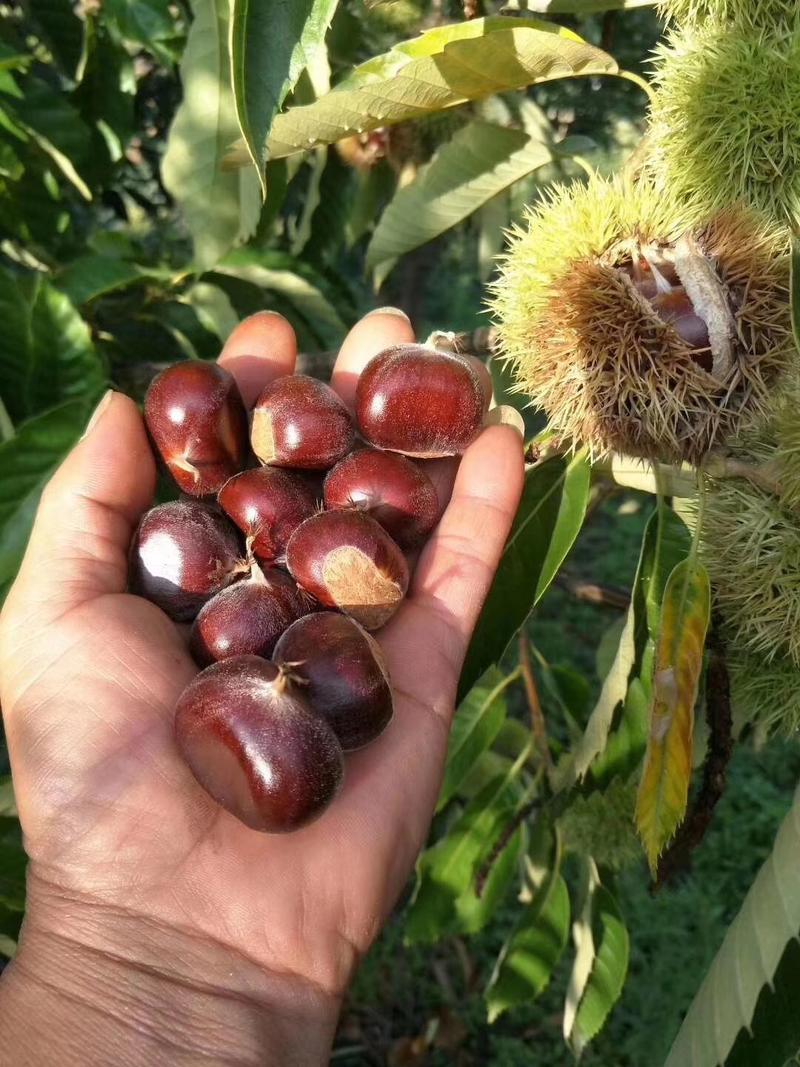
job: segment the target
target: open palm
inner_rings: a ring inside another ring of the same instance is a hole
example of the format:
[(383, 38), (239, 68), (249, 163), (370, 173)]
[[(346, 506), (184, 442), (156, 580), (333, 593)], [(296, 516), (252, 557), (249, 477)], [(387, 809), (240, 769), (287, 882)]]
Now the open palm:
[[(189, 932), (275, 973), (295, 976), (338, 995), (391, 908), (424, 840), (439, 788), (456, 685), (465, 649), (495, 568), (522, 489), (522, 451), (517, 431), (501, 425), (488, 428), (464, 456), (443, 518), (418, 563), (406, 603), (380, 635), (395, 691), (395, 718), (377, 743), (349, 757), (344, 790), (323, 818), (293, 835), (269, 837), (244, 827), (207, 797), (178, 756), (171, 730), (176, 697), (197, 671), (187, 654), (185, 636), (157, 607), (125, 592), (128, 545), (135, 522), (151, 501), (156, 471), (139, 414), (133, 402), (116, 393), (45, 489), (27, 556), (0, 620), (0, 691), (33, 888)], [(265, 381), (294, 369), (294, 333), (281, 317), (264, 313), (241, 324), (220, 358), (236, 377), (249, 404)], [(405, 317), (380, 311), (360, 321), (345, 342), (333, 376), (333, 385), (349, 404), (360, 368), (381, 347), (414, 339)], [(449, 495), (453, 465), (443, 464), (435, 471), (443, 495)]]

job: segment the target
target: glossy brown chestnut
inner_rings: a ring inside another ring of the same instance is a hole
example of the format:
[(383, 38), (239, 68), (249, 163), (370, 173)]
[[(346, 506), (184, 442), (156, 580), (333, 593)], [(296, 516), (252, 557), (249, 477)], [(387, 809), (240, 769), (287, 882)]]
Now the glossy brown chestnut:
[(343, 780), (342, 750), (330, 726), (310, 709), (300, 690), (272, 662), (253, 656), (240, 656), (207, 667), (186, 687), (176, 706), (175, 730), (178, 747), (200, 785), (224, 808), (252, 829), (273, 833), (295, 831), (318, 817), (333, 800)]
[(353, 508), (368, 512), (403, 549), (414, 549), (422, 543), (436, 524), (439, 513), (438, 497), (433, 483), (417, 463), (399, 454), (372, 449), (360, 449), (343, 458), (327, 475), (324, 487), (324, 504), (330, 510)]
[(288, 628), (275, 647), (274, 660), (301, 683), (303, 695), (312, 709), (329, 723), (345, 751), (356, 749), (374, 740), (390, 722), (393, 710), (391, 687), (382, 652), (376, 641), (351, 618), (332, 612), (320, 612), (300, 619)]
[(486, 406), (485, 396), (478, 374), (469, 362), (455, 355), (434, 350), (421, 345), (407, 344), (385, 349), (368, 363), (359, 379), (356, 392), (356, 417), (362, 436), (370, 445), (419, 458), (431, 458), (460, 454), (475, 438), (480, 430)]
[(247, 537), (250, 549), (258, 558), (271, 563), (284, 554), (290, 535), (303, 520), (313, 514), (317, 507), (317, 498), (301, 476), (272, 467), (262, 467), (233, 476), (220, 490), (218, 500), (222, 508)]
[(262, 569), (254, 562), (249, 576), (222, 590), (206, 603), (194, 621), (190, 637), (190, 650), (197, 663), (202, 666), (234, 656), (251, 654), (269, 658), (280, 635), (294, 622), (311, 610), (311, 599), (300, 591), (292, 578), (275, 568)]
[(192, 360), (168, 367), (154, 378), (145, 396), (144, 417), (152, 439), (173, 478), (184, 493), (198, 497), (216, 493), (227, 480), (243, 467), (247, 453), (248, 443), (247, 415), (236, 382), (230, 373), (217, 363)]
[(651, 303), (660, 318), (672, 326), (681, 338), (694, 350), (708, 350), (709, 371), (713, 360), (707, 324), (702, 317), (698, 315), (690, 298), (682, 286), (665, 293), (660, 293), (651, 298)]
[(262, 464), (310, 470), (328, 470), (353, 447), (355, 431), (350, 414), (337, 394), (324, 383), (305, 375), (290, 375), (279, 378), (267, 385), (258, 398), (253, 413), (251, 440), (253, 450)]
[(299, 526), (290, 539), (287, 548), (287, 566), (299, 585), (325, 606), (338, 608), (353, 617), (368, 630), (377, 629), (387, 621), (399, 606), (408, 586), (409, 575), (408, 566), (401, 550), (377, 522), (366, 513), (355, 511), (329, 511), (314, 515)]
[(154, 602), (176, 621), (191, 621), (207, 601), (248, 569), (243, 557), (243, 548), (239, 533), (223, 514), (198, 501), (174, 501), (155, 506), (143, 516), (133, 540), (130, 557), (130, 586), (132, 591)]

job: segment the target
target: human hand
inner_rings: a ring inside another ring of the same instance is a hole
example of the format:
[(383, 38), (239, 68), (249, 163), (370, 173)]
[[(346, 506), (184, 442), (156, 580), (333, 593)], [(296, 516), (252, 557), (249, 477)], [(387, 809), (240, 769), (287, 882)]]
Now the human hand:
[[(395, 718), (377, 743), (348, 757), (344, 790), (321, 819), (296, 834), (266, 837), (245, 827), (209, 799), (179, 757), (171, 732), (175, 701), (195, 672), (183, 633), (154, 605), (126, 592), (128, 546), (138, 518), (153, 500), (155, 465), (138, 410), (130, 399), (113, 393), (44, 491), (25, 560), (0, 618), (0, 692), (20, 817), (30, 860), (28, 912), (17, 959), (0, 985), (0, 1048), (22, 1039), (28, 1062), (133, 1063), (325, 1063), (343, 990), (401, 891), (427, 834), (443, 771), (449, 726), (463, 657), (513, 519), (523, 484), (521, 436), (509, 426), (490, 426), (464, 455), (453, 483), (456, 461), (439, 461), (430, 467), (446, 510), (417, 564), (407, 601), (380, 634), (395, 693)], [(240, 324), (220, 355), (250, 405), (267, 380), (294, 370), (295, 335), (282, 317), (262, 313)], [(397, 312), (371, 313), (350, 332), (338, 358), (331, 383), (350, 405), (361, 368), (379, 349), (414, 339), (409, 321)], [(32, 1000), (46, 1033), (29, 1027)]]

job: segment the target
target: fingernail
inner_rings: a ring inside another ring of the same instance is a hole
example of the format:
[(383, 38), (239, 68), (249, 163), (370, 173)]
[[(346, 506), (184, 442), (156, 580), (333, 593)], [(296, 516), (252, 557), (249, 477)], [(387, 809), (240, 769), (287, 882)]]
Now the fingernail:
[(509, 405), (498, 405), (488, 411), (484, 419), (484, 427), (499, 425), (504, 425), (515, 429), (523, 440), (525, 435), (525, 426), (523, 417), (517, 409)]
[(371, 317), (377, 315), (392, 315), (403, 319), (408, 322), (410, 321), (409, 317), (405, 312), (398, 308), (390, 306), (387, 306), (373, 309), (366, 314), (365, 318)]
[(96, 425), (109, 405), (114, 394), (114, 390), (109, 389), (105, 393), (94, 410), (88, 422), (84, 432), (81, 436), (81, 440), (87, 437)]

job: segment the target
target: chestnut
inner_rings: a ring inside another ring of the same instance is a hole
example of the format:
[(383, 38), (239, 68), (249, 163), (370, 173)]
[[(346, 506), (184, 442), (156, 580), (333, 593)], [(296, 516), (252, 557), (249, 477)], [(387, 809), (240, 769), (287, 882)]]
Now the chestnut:
[(705, 321), (697, 312), (685, 289), (681, 286), (668, 292), (658, 294), (651, 298), (650, 302), (660, 318), (672, 326), (681, 338), (694, 350), (707, 350), (709, 357), (708, 362), (710, 371), (712, 359), (708, 327)]
[(134, 536), (130, 556), (130, 589), (155, 603), (176, 621), (191, 621), (207, 601), (248, 569), (238, 531), (223, 514), (203, 503), (189, 500), (168, 502), (154, 507), (145, 513)]
[(301, 476), (278, 468), (262, 467), (237, 474), (224, 484), (218, 495), (219, 504), (247, 537), (249, 548), (257, 558), (266, 562), (273, 562), (284, 554), (289, 537), (297, 526), (317, 510), (317, 497)]
[(144, 418), (152, 440), (171, 475), (181, 490), (189, 495), (198, 497), (216, 493), (228, 479), (243, 467), (248, 451), (248, 424), (246, 411), (233, 376), (218, 363), (191, 360), (168, 367), (154, 378), (148, 389), (144, 403)]
[(333, 800), (343, 781), (343, 754), (332, 728), (309, 708), (299, 687), (293, 686), (286, 673), (267, 660), (247, 655), (224, 660), (205, 669), (187, 687), (176, 704), (175, 733), (178, 747), (198, 782), (216, 802), (252, 829), (273, 833), (294, 831), (316, 819)]
[(330, 511), (317, 514), (307, 519), (295, 530), (288, 543), (286, 556), (288, 569), (299, 585), (325, 606), (338, 608), (353, 617), (368, 630), (378, 629), (394, 614), (407, 590), (409, 578), (408, 566), (401, 550), (380, 525), (367, 514), (357, 511)]
[(266, 386), (257, 399), (253, 412), (251, 442), (254, 453), (263, 464), (311, 470), (327, 470), (352, 449), (355, 438), (355, 431), (351, 417), (344, 404), (330, 386), (308, 376), (299, 374), (280, 377)]
[(190, 650), (197, 663), (202, 666), (237, 655), (252, 654), (269, 659), (278, 639), (288, 626), (311, 610), (311, 599), (299, 590), (294, 580), (276, 568), (262, 569), (253, 561), (250, 576), (222, 590), (204, 605), (193, 624), (190, 636)]
[(312, 710), (328, 722), (345, 751), (356, 749), (374, 740), (388, 724), (393, 714), (392, 694), (383, 655), (377, 642), (354, 620), (333, 612), (319, 612), (300, 619), (289, 626), (275, 647), (274, 660), (302, 685), (302, 692)]
[(327, 475), (324, 486), (324, 506), (331, 510), (351, 508), (365, 511), (375, 519), (403, 549), (414, 549), (422, 543), (436, 524), (439, 513), (439, 501), (434, 485), (417, 463), (399, 454), (366, 448), (353, 452), (340, 461)]
[(419, 458), (435, 458), (462, 453), (480, 431), (486, 408), (486, 400), (479, 376), (471, 364), (459, 356), (415, 344), (404, 344), (389, 348), (372, 358), (360, 376), (356, 391), (356, 414), (358, 426), (365, 441), (373, 446)]

